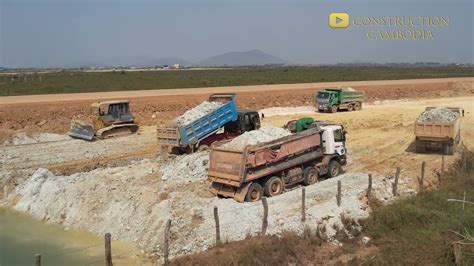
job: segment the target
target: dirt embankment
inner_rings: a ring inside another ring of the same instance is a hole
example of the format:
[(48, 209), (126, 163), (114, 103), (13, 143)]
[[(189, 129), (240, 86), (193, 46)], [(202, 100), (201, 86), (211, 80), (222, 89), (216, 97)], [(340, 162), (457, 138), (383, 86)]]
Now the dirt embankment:
[[(91, 104), (94, 100), (76, 100), (73, 93), (67, 102), (58, 102), (54, 100), (54, 96), (43, 96), (39, 102), (34, 102), (10, 104), (0, 104), (0, 144), (17, 131), (35, 132), (64, 133), (68, 130), (70, 119), (87, 120)], [(391, 81), (365, 82), (353, 82), (357, 85), (346, 84), (365, 92), (367, 102), (380, 101), (391, 99), (428, 98), (461, 96), (474, 94), (474, 82), (469, 78), (465, 78), (466, 81), (448, 81), (444, 79), (432, 80), (415, 80), (411, 82)], [(210, 93), (215, 92), (203, 93), (204, 89), (186, 89), (181, 91), (179, 95), (171, 95), (167, 94), (158, 96), (140, 97), (140, 94), (130, 97), (132, 111), (141, 125), (155, 125), (165, 123), (195, 106), (207, 99)], [(238, 106), (242, 108), (259, 109), (273, 107), (312, 105), (315, 91), (321, 88), (321, 84), (315, 84), (312, 89), (309, 84), (296, 84), (292, 85), (278, 85), (273, 89), (264, 89), (269, 86), (245, 86), (254, 88), (254, 90), (235, 88), (238, 93), (236, 99)], [(331, 86), (336, 86), (347, 82), (333, 83)], [(43, 102), (49, 99), (44, 97), (51, 97), (51, 102)], [(81, 99), (80, 94), (75, 97)]]

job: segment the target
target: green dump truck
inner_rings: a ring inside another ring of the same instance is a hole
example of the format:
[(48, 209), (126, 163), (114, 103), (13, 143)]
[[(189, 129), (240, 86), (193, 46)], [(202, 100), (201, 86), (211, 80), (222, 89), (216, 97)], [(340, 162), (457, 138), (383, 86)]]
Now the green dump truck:
[(339, 110), (356, 111), (361, 109), (364, 96), (363, 92), (357, 91), (349, 87), (344, 88), (330, 88), (322, 90), (317, 92), (315, 96), (315, 103), (317, 108), (319, 112), (326, 112), (328, 111), (334, 113)]

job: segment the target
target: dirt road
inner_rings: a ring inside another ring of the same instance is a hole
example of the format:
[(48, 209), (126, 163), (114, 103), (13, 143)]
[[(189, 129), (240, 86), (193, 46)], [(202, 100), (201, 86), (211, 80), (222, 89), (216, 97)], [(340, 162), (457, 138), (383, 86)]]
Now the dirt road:
[(437, 79), (419, 79), (397, 80), (367, 81), (354, 81), (332, 82), (312, 83), (290, 84), (263, 85), (243, 86), (219, 87), (208, 87), (192, 89), (173, 89), (151, 90), (124, 91), (106, 92), (83, 93), (65, 94), (37, 95), (18, 96), (0, 97), (0, 105), (5, 104), (11, 104), (53, 102), (76, 101), (95, 100), (99, 100), (115, 98), (126, 98), (130, 99), (135, 98), (163, 96), (191, 95), (227, 92), (233, 92), (237, 93), (246, 92), (254, 92), (292, 90), (320, 89), (329, 87), (346, 86), (358, 86), (356, 87), (373, 86), (416, 85), (419, 84), (433, 84), (451, 82), (474, 81), (474, 78), (439, 78)]

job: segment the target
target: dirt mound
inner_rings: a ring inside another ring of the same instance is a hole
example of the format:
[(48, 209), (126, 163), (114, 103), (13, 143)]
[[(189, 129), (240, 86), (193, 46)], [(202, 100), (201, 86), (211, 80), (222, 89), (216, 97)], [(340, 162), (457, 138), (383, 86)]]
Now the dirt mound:
[(437, 107), (435, 108), (430, 110), (424, 111), (419, 117), (418, 115), (417, 121), (422, 122), (451, 122), (457, 119), (458, 118), (458, 114), (446, 108), (442, 107)]
[(182, 155), (176, 157), (170, 161), (164, 164), (160, 171), (162, 180), (177, 179), (202, 179), (207, 178), (207, 172), (209, 160), (209, 152), (198, 152), (198, 153)]
[(249, 131), (235, 138), (231, 141), (225, 144), (221, 147), (236, 149), (236, 150), (245, 148), (245, 146), (250, 145), (255, 145), (261, 143), (268, 142), (286, 136), (291, 135), (291, 132), (285, 129), (277, 127), (273, 127), (267, 126), (269, 127), (263, 127), (258, 130)]
[(223, 105), (223, 103), (219, 102), (213, 102), (205, 101), (203, 102), (197, 106), (187, 111), (182, 115), (176, 118), (174, 121), (178, 126), (183, 126), (188, 124), (212, 112), (217, 109)]

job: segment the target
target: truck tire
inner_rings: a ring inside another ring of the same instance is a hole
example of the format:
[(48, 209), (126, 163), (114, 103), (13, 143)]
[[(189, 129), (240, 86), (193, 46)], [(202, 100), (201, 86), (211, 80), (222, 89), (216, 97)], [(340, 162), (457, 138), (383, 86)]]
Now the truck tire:
[(304, 169), (303, 176), (303, 184), (306, 186), (311, 185), (317, 182), (318, 180), (318, 171), (313, 167), (308, 167)]
[(205, 151), (209, 150), (209, 146), (207, 145), (200, 145), (197, 150), (198, 152)]
[(252, 183), (249, 188), (246, 195), (245, 200), (245, 201), (250, 202), (254, 202), (258, 201), (262, 198), (263, 190), (261, 185), (257, 183)]
[(335, 106), (332, 106), (330, 110), (331, 112), (332, 113), (336, 113), (338, 111), (338, 107), (334, 105)]
[(341, 167), (340, 163), (336, 160), (331, 160), (328, 167), (328, 172), (327, 174), (329, 178), (331, 178), (335, 177), (340, 174)]
[(283, 182), (281, 178), (277, 176), (273, 176), (265, 183), (265, 187), (264, 192), (267, 197), (272, 197), (280, 194), (283, 192), (284, 186)]
[(354, 106), (354, 110), (357, 111), (362, 109), (362, 104), (360, 103), (355, 103)]
[(445, 147), (445, 151), (446, 155), (453, 155), (454, 153), (454, 145), (452, 144), (446, 144)]
[(354, 111), (355, 107), (353, 104), (349, 104), (347, 107), (347, 109), (350, 113), (350, 111)]

